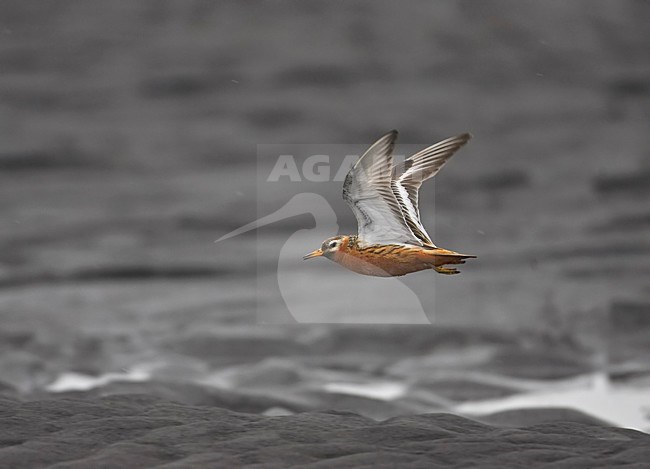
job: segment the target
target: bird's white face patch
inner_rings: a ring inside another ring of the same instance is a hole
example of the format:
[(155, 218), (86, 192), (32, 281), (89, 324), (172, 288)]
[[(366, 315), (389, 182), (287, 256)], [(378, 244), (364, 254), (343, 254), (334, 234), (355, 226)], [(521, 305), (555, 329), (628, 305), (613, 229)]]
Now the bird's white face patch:
[(337, 238), (330, 238), (324, 241), (321, 248), (323, 252), (333, 252), (337, 251), (340, 247), (342, 242), (341, 238), (335, 237)]

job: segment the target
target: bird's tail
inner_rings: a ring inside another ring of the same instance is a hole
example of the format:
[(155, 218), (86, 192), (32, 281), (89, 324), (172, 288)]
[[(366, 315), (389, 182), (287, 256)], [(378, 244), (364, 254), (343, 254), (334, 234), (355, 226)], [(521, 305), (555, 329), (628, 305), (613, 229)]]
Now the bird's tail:
[(451, 275), (460, 273), (457, 269), (442, 267), (448, 265), (465, 264), (465, 259), (477, 257), (474, 255), (463, 254), (443, 249), (437, 249), (429, 251), (428, 261), (431, 268), (442, 274)]
[(464, 254), (440, 248), (436, 248), (431, 250), (431, 254), (436, 255), (434, 256), (448, 258), (456, 260), (461, 260), (471, 258), (477, 258), (477, 256), (475, 255)]

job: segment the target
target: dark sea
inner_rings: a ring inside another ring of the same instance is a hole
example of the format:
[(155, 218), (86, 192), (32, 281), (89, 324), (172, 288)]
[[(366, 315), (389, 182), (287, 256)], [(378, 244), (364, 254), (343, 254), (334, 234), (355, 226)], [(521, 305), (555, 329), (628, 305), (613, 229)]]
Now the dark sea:
[[(0, 393), (22, 399), (63, 396), (101, 396), (137, 392), (183, 402), (275, 415), (322, 409), (348, 410), (376, 419), (438, 411), (474, 416), (522, 408), (567, 407), (616, 425), (649, 431), (650, 341), (650, 63), (648, 59), (650, 3), (643, 1), (484, 1), (391, 2), (83, 1), (42, 2), (9, 0), (0, 10)], [(341, 197), (343, 170), (369, 145), (393, 127), (401, 131), (396, 154), (405, 156), (452, 135), (470, 131), (473, 138), (420, 193), (421, 218), (438, 246), (473, 255), (454, 277), (422, 272), (398, 279), (361, 277), (323, 259), (306, 262), (301, 257), (331, 235), (356, 233), (356, 221)], [(269, 178), (281, 154), (292, 156), (296, 177)], [(218, 242), (214, 241), (251, 222), (252, 230)], [(305, 161), (313, 155), (326, 155), (317, 165)]]

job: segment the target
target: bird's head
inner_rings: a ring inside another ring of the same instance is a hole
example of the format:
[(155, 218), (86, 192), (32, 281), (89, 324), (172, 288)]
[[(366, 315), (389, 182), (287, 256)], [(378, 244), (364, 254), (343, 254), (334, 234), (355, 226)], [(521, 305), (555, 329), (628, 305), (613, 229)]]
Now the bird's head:
[(304, 260), (323, 256), (328, 258), (332, 258), (339, 250), (344, 244), (346, 240), (347, 236), (337, 236), (326, 239), (322, 244), (321, 247), (302, 257)]

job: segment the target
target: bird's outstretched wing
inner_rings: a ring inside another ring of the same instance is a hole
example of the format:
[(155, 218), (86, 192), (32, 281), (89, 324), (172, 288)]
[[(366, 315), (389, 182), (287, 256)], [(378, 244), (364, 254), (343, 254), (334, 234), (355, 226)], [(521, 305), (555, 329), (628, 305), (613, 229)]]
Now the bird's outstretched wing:
[(425, 245), (435, 247), (430, 237), (421, 223), (418, 202), (418, 195), (419, 189), (424, 181), (436, 175), (442, 167), (456, 151), (468, 142), (471, 137), (467, 132), (444, 140), (426, 148), (405, 160), (404, 169), (401, 175), (396, 175), (397, 167), (393, 168), (391, 187), (393, 193), (400, 205), (405, 222), (413, 234)]
[(400, 205), (391, 187), (392, 163), (392, 154), (398, 132), (393, 130), (382, 137), (365, 152), (348, 173), (345, 179), (343, 189), (343, 199), (349, 204), (358, 222), (358, 234), (361, 241), (371, 244), (406, 243), (418, 245), (423, 244), (407, 225)]

